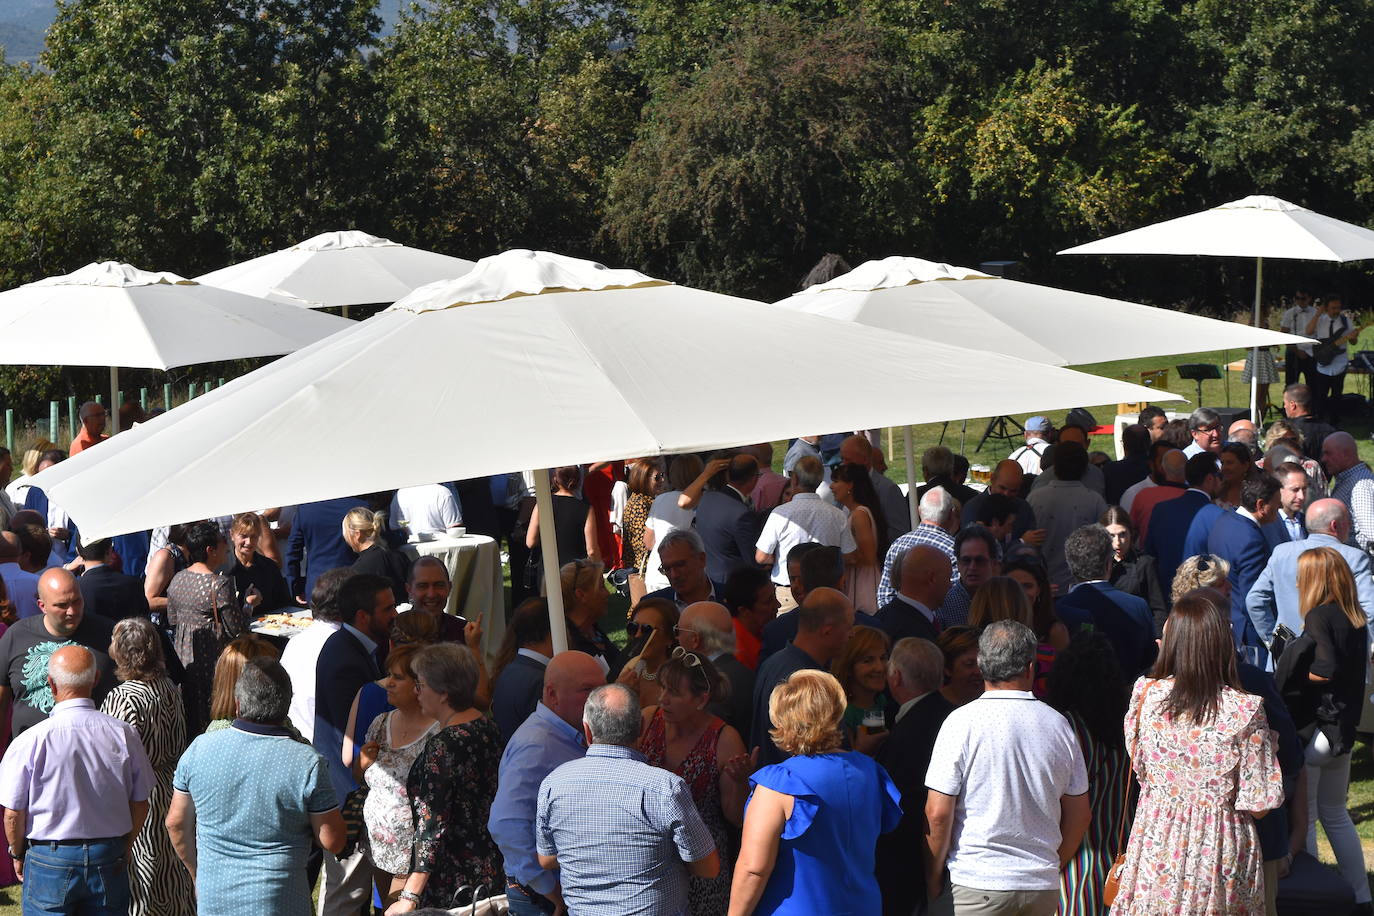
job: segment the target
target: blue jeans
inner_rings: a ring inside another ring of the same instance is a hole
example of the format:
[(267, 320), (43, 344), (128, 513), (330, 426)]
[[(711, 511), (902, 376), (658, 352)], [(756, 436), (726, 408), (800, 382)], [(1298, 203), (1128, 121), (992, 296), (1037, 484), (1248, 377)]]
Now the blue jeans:
[(546, 916), (553, 911), (543, 898), (532, 898), (528, 895), (517, 885), (508, 879), (507, 883), (506, 892), (510, 916)]
[(124, 838), (71, 845), (36, 843), (29, 845), (23, 867), (22, 913), (26, 916), (56, 916), (68, 914), (83, 916), (126, 916), (130, 903), (130, 896)]

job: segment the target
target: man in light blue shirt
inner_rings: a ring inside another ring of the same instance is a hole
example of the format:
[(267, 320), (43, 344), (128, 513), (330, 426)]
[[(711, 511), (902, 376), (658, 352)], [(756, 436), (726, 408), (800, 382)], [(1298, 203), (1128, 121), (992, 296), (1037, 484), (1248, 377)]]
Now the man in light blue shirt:
[(649, 765), (636, 747), (641, 731), (640, 705), (634, 693), (621, 684), (598, 687), (587, 700), (582, 723), (590, 745), (586, 757), (563, 764), (546, 778), (540, 788), (536, 819), (536, 846), (540, 864), (547, 869), (561, 868), (562, 891), (570, 912), (583, 916), (685, 916), (688, 910), (688, 874), (711, 879), (719, 873), (721, 858), (696, 808), (687, 784), (673, 772)]
[(579, 651), (566, 651), (554, 657), (545, 668), (542, 698), (531, 715), (514, 731), (500, 761), (498, 789), (490, 810), (488, 830), (504, 857), (507, 896), (512, 916), (534, 916), (552, 912), (562, 901), (558, 873), (542, 868), (534, 852), (535, 818), (540, 784), (549, 773), (566, 762), (584, 757), (585, 747), (581, 723), (586, 697), (604, 683), (606, 678), (593, 657)]

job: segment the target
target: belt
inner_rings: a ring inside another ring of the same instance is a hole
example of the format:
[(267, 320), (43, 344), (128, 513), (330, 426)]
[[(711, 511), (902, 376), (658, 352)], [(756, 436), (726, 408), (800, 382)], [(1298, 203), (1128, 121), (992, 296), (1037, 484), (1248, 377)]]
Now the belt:
[(555, 903), (531, 887), (510, 876), (506, 876), (508, 888), (517, 888), (529, 898), (531, 902), (547, 913), (553, 913), (556, 908)]
[(65, 839), (28, 839), (27, 843), (31, 846), (37, 845), (60, 846), (88, 846), (115, 843), (125, 841), (125, 836), (117, 837)]

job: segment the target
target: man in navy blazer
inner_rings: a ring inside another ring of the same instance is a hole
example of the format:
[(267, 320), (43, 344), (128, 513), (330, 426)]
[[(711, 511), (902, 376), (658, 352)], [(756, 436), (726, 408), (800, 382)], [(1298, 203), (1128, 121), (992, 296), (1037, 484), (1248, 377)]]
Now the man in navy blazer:
[(303, 504), (298, 507), (287, 546), (285, 577), (299, 603), (305, 604), (305, 596), (312, 595), (315, 581), (321, 574), (331, 569), (352, 566), (357, 556), (343, 539), (342, 526), (344, 518), (351, 509), (365, 503), (358, 497), (348, 496), (313, 503)]
[(707, 575), (705, 546), (699, 534), (691, 528), (680, 528), (669, 532), (661, 541), (658, 550), (661, 570), (670, 583), (668, 587), (649, 593), (646, 597), (661, 598), (675, 602), (679, 610), (699, 601), (724, 601), (724, 587)]
[(750, 495), (759, 478), (758, 461), (753, 455), (742, 454), (734, 456), (727, 470), (727, 484), (722, 488), (703, 493), (696, 511), (694, 526), (704, 544), (707, 564), (706, 571), (711, 580), (723, 583), (736, 568), (754, 564), (755, 544), (762, 529), (763, 519), (753, 511)]
[(1221, 482), (1215, 456), (1208, 452), (1190, 457), (1185, 468), (1185, 479), (1189, 488), (1179, 497), (1159, 503), (1154, 507), (1146, 540), (1143, 546), (1144, 552), (1155, 557), (1160, 585), (1167, 596), (1178, 567), (1190, 554), (1186, 552), (1185, 547), (1191, 524), (1201, 510), (1211, 504)]
[(942, 604), (950, 588), (951, 562), (943, 552), (928, 545), (919, 545), (905, 552), (900, 563), (894, 566), (892, 581), (897, 590), (893, 600), (879, 610), (875, 616), (883, 630), (887, 632), (894, 642), (903, 638), (912, 637), (935, 641), (942, 627), (935, 612)]
[(1209, 535), (1207, 546), (1208, 552), (1226, 561), (1230, 566), (1228, 577), (1231, 589), (1231, 614), (1234, 638), (1238, 647), (1254, 646), (1259, 649), (1259, 667), (1265, 667), (1267, 660), (1267, 651), (1246, 609), (1246, 598), (1269, 561), (1270, 551), (1260, 527), (1274, 520), (1277, 515), (1279, 483), (1271, 475), (1257, 474), (1246, 479), (1241, 486), (1241, 505), (1232, 513), (1226, 513), (1218, 518)]
[(1306, 503), (1309, 480), (1305, 471), (1298, 463), (1284, 463), (1272, 474), (1280, 483), (1279, 499), (1280, 505), (1276, 518), (1261, 528), (1271, 551), (1279, 545), (1291, 541), (1304, 539), (1307, 535), (1303, 510)]
[(493, 681), (491, 713), (501, 733), (503, 743), (508, 743), (515, 732), (534, 710), (543, 696), (546, 669), (553, 656), (552, 640), (547, 603), (541, 598), (528, 599), (515, 609), (509, 625), (511, 635), (517, 648), (516, 654)]
[(1145, 600), (1117, 589), (1109, 583), (1114, 553), (1110, 536), (1101, 525), (1085, 525), (1071, 533), (1065, 543), (1066, 562), (1075, 581), (1069, 592), (1056, 601), (1056, 612), (1071, 634), (1087, 626), (1102, 632), (1111, 642), (1124, 672), (1132, 679), (1146, 670), (1154, 661), (1157, 654), (1153, 616)]
[(1338, 499), (1317, 500), (1305, 513), (1309, 533), (1307, 539), (1284, 543), (1275, 548), (1265, 568), (1246, 596), (1246, 610), (1261, 639), (1270, 643), (1277, 623), (1283, 623), (1295, 633), (1303, 632), (1297, 587), (1297, 561), (1302, 553), (1320, 547), (1329, 547), (1339, 552), (1347, 561), (1355, 580), (1358, 598), (1368, 620), (1374, 621), (1374, 568), (1367, 553), (1346, 543), (1351, 527), (1349, 512)]

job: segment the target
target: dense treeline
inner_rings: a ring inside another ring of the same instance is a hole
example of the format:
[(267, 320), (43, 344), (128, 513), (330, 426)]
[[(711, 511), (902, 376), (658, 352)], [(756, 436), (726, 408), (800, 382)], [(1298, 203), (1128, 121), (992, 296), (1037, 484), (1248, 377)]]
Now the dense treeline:
[[(900, 252), (967, 265), (994, 258), (1022, 260), (1033, 278), (1163, 302), (1190, 300), (1221, 310), (1248, 297), (1250, 265), (1053, 258), (1058, 247), (1260, 191), (1362, 223), (1374, 215), (1374, 72), (1365, 59), (1374, 39), (1374, 0), (656, 0), (427, 0), (379, 42), (373, 0), (64, 0), (40, 69), (0, 68), (0, 288), (110, 257), (192, 275), (331, 229), (354, 227), (473, 259), (510, 246), (540, 247), (637, 267), (668, 278), (743, 295), (780, 298), (825, 251), (851, 261)], [(57, 393), (53, 374), (0, 371), (0, 386), (13, 398)], [(1321, 270), (1316, 282), (1365, 290), (1362, 270)], [(1278, 265), (1275, 292), (1312, 269)]]

